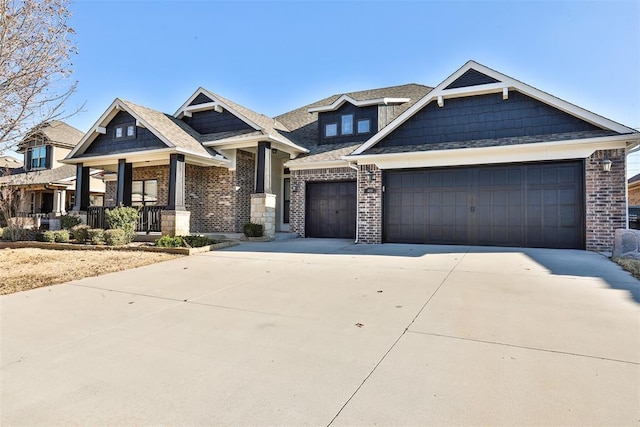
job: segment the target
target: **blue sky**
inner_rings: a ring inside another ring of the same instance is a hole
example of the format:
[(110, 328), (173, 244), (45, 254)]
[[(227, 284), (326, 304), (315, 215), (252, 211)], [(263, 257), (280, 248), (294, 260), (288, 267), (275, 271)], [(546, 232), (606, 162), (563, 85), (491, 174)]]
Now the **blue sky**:
[[(435, 86), (468, 60), (474, 60), (559, 97), (628, 126), (640, 129), (640, 2), (582, 1), (487, 2), (483, 1), (342, 2), (272, 1), (251, 2), (175, 1), (77, 1), (72, 4), (73, 21), (79, 53), (74, 62), (79, 89), (71, 101), (70, 108), (86, 102), (84, 111), (68, 120), (70, 124), (86, 132), (117, 96), (171, 114), (201, 85), (250, 108), (272, 117), (332, 94), (413, 82)], [(629, 162), (640, 172), (640, 159)]]

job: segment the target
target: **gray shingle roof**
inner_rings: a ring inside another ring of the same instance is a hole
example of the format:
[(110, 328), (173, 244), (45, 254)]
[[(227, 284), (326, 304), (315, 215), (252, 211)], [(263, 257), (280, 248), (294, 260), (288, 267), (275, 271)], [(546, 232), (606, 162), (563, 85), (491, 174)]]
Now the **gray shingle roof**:
[(202, 156), (209, 157), (215, 153), (208, 150), (202, 146), (198, 139), (200, 135), (185, 123), (167, 114), (127, 101), (121, 100), (131, 111), (141, 119), (149, 124), (155, 130), (160, 133), (174, 145), (181, 148), (187, 149)]
[(85, 134), (77, 129), (63, 122), (56, 120), (52, 120), (44, 124), (40, 127), (31, 131), (27, 137), (18, 145), (18, 151), (23, 152), (26, 146), (31, 139), (39, 134), (43, 135), (50, 144), (71, 149), (75, 147)]
[(640, 181), (640, 173), (639, 173), (628, 179), (628, 182), (629, 184)]
[[(284, 124), (291, 131), (286, 135), (296, 143), (310, 150), (308, 154), (301, 155), (295, 159), (288, 162), (291, 166), (298, 163), (308, 163), (312, 161), (320, 161), (337, 160), (355, 150), (361, 143), (352, 143), (329, 145), (318, 145), (318, 112), (308, 113), (309, 108), (329, 105), (343, 95), (347, 95), (355, 100), (360, 101), (389, 97), (398, 98), (407, 98), (411, 100), (395, 108), (393, 120), (433, 89), (427, 86), (415, 84), (403, 85), (334, 95), (276, 117), (278, 121)], [(348, 153), (346, 147), (354, 147)]]
[(76, 165), (64, 165), (53, 169), (48, 169), (17, 174), (0, 178), (0, 183), (15, 185), (31, 185), (57, 183), (63, 180), (71, 178), (75, 178), (76, 172)]
[[(23, 167), (23, 163), (22, 161), (11, 156), (0, 156), (0, 169), (18, 169)], [(0, 175), (2, 171), (0, 170)]]

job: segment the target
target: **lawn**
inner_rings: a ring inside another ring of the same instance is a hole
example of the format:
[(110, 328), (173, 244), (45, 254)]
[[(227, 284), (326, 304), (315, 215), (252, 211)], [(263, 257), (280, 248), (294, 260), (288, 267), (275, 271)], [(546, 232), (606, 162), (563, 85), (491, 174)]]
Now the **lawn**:
[(177, 258), (178, 255), (163, 253), (112, 251), (80, 251), (27, 248), (11, 249), (0, 249), (0, 295), (8, 294), (21, 291), (67, 282), (72, 280), (100, 275), (164, 261)]
[(613, 260), (637, 278), (640, 279), (640, 260), (630, 259), (619, 258)]

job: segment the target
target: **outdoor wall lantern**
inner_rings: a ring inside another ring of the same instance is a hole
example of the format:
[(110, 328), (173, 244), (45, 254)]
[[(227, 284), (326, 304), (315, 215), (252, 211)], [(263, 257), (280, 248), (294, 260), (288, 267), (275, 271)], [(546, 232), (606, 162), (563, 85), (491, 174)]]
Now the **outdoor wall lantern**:
[(602, 161), (602, 169), (604, 172), (608, 172), (611, 170), (612, 162), (611, 160), (607, 159), (606, 159)]
[(368, 170), (367, 172), (366, 170), (367, 178), (367, 182), (370, 183), (374, 180), (374, 172), (370, 170)]
[(299, 190), (299, 185), (297, 183), (293, 183), (295, 184), (292, 184), (291, 188), (292, 192), (298, 192)]

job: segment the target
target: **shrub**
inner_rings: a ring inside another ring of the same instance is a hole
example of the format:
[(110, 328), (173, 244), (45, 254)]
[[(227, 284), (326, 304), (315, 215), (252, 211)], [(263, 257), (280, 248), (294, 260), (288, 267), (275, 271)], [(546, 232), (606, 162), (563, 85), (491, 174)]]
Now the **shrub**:
[(70, 238), (69, 231), (67, 230), (58, 230), (53, 232), (54, 234), (54, 239), (56, 243), (68, 243)]
[(246, 237), (262, 237), (263, 235), (264, 228), (262, 224), (260, 224), (249, 222), (249, 223), (244, 224), (243, 231)]
[(100, 244), (104, 242), (104, 230), (102, 229), (87, 229), (87, 233), (88, 239), (89, 240), (91, 244), (96, 245)]
[(127, 243), (132, 241), (134, 239), (135, 235), (136, 226), (139, 218), (139, 214), (137, 208), (120, 206), (112, 209), (108, 209), (105, 211), (105, 215), (108, 226), (112, 229), (120, 229), (124, 231), (127, 239)]
[(60, 217), (60, 225), (62, 229), (68, 230), (72, 228), (77, 225), (81, 224), (81, 219), (78, 217), (69, 215), (65, 215)]
[(55, 241), (55, 232), (53, 231), (45, 231), (42, 233), (38, 233), (36, 236), (36, 240), (41, 241), (52, 243), (56, 242)]
[(155, 245), (161, 247), (182, 247), (184, 246), (184, 242), (181, 236), (173, 236), (175, 237), (170, 236), (166, 235), (168, 236), (163, 236), (160, 238), (156, 240)]
[(3, 240), (15, 241), (22, 240), (27, 240), (30, 236), (29, 230), (19, 226), (13, 225), (9, 225), (2, 229), (2, 236)]
[(195, 235), (190, 236), (181, 236), (184, 242), (187, 247), (201, 247), (209, 245), (215, 243), (214, 241), (205, 236)]
[(74, 237), (78, 243), (84, 243), (88, 240), (88, 235), (87, 231), (90, 229), (88, 225), (80, 224), (73, 227), (72, 227), (71, 231)]
[(104, 231), (103, 236), (105, 243), (110, 246), (118, 246), (123, 245), (129, 242), (128, 238), (124, 230), (120, 229), (109, 229)]

